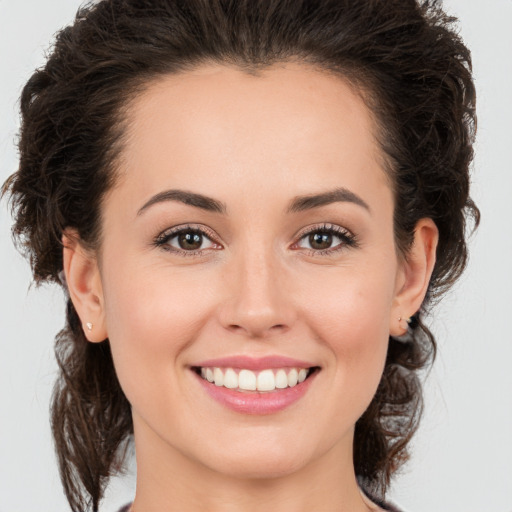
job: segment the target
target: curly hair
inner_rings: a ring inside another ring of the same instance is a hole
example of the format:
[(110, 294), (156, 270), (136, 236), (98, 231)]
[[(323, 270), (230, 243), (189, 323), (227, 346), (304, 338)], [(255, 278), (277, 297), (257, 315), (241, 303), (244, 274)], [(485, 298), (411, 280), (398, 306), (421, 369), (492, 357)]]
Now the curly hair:
[[(470, 53), (456, 32), (455, 18), (447, 17), (436, 0), (103, 0), (80, 9), (74, 23), (59, 33), (45, 65), (31, 76), (21, 95), (20, 168), (5, 182), (2, 193), (10, 195), (14, 219), (13, 234), (17, 245), (30, 259), (35, 282), (53, 281), (61, 284), (63, 231), (71, 226), (92, 250), (101, 246), (101, 207), (104, 196), (116, 183), (116, 162), (122, 148), (125, 118), (131, 100), (159, 76), (191, 69), (206, 62), (226, 63), (251, 73), (280, 62), (300, 61), (342, 76), (358, 90), (374, 116), (395, 199), (394, 228), (397, 250), (406, 258), (418, 219), (431, 217), (439, 231), (437, 259), (425, 301), (413, 319), (406, 339), (390, 339), (384, 372), (375, 397), (355, 426), (354, 459), (355, 471), (366, 491), (383, 496), (394, 472), (408, 459), (407, 445), (418, 425), (422, 407), (422, 390), (417, 371), (428, 366), (435, 356), (435, 339), (422, 320), (430, 305), (458, 279), (467, 262), (466, 225), (470, 217), (477, 226), (480, 214), (469, 195), (469, 170), (476, 127), (475, 100)], [(122, 467), (125, 450), (133, 432), (130, 406), (116, 377), (108, 339), (101, 344), (87, 343), (76, 311), (68, 297), (66, 326), (56, 337), (56, 354), (60, 370), (52, 401), (52, 427), (64, 490), (73, 511), (97, 510), (109, 477)]]

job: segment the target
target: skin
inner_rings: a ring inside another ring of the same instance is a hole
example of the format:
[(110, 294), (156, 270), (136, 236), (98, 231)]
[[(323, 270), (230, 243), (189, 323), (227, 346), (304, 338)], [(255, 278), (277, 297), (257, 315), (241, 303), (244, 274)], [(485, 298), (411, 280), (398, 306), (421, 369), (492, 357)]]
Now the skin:
[[(376, 139), (374, 122), (360, 95), (343, 80), (298, 63), (287, 63), (252, 76), (234, 68), (214, 64), (154, 81), (129, 107), (125, 144), (119, 164), (120, 179), (103, 204), (103, 240), (99, 254), (87, 252), (71, 229), (65, 236), (64, 262), (70, 293), (90, 343), (109, 338), (120, 383), (132, 406), (138, 473), (134, 511), (202, 510), (249, 511), (273, 509), (283, 511), (330, 510), (358, 512), (378, 509), (362, 498), (355, 479), (352, 457), (354, 425), (371, 401), (383, 372), (389, 335), (403, 334), (404, 320), (420, 308), (434, 264), (437, 232), (432, 220), (424, 219), (417, 224), (414, 244), (406, 259), (398, 257), (393, 234), (393, 196)], [(234, 355), (282, 355), (314, 362), (320, 369), (305, 396), (281, 412), (262, 416), (237, 413), (210, 399), (189, 367), (198, 361)], [(169, 228), (190, 224), (209, 233), (197, 255), (180, 254), (176, 237), (166, 248), (155, 245), (155, 239)], [(137, 213), (153, 196), (173, 188), (210, 196), (226, 205), (226, 214), (211, 212), (176, 201), (158, 202)], [(342, 187), (359, 196), (369, 207), (343, 200), (301, 212), (286, 211), (294, 197), (326, 192)], [(322, 230), (328, 222), (355, 236), (355, 246), (334, 237), (327, 253), (311, 247), (304, 229)], [(86, 321), (95, 324), (91, 332), (85, 327)]]

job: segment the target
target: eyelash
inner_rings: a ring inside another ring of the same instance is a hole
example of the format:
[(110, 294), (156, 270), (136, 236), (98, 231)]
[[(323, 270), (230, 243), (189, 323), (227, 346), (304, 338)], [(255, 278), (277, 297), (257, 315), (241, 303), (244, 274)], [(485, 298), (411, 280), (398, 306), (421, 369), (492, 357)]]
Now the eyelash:
[(319, 233), (333, 235), (340, 239), (342, 241), (338, 245), (325, 249), (305, 249), (311, 256), (325, 256), (332, 255), (347, 248), (358, 248), (358, 241), (356, 235), (355, 235), (346, 229), (336, 225), (326, 223), (311, 227), (299, 233), (298, 238), (298, 242), (294, 243), (294, 247), (301, 241), (312, 234)]
[(203, 226), (193, 225), (186, 225), (182, 226), (179, 226), (165, 231), (157, 236), (154, 241), (154, 245), (166, 251), (187, 257), (201, 256), (204, 253), (205, 249), (193, 250), (184, 250), (175, 248), (170, 246), (169, 243), (173, 238), (185, 233), (196, 233), (210, 240), (215, 245), (221, 246), (214, 241), (215, 237), (214, 233), (210, 230)]
[[(298, 237), (298, 241), (293, 244), (292, 248), (297, 246), (302, 240), (314, 233), (320, 233), (329, 235), (333, 235), (342, 241), (338, 245), (325, 249), (310, 249), (298, 247), (294, 250), (304, 249), (309, 255), (317, 256), (331, 255), (349, 247), (355, 248), (358, 247), (357, 237), (345, 228), (330, 224), (323, 224), (311, 227), (299, 233)], [(184, 225), (165, 231), (157, 236), (153, 243), (157, 248), (186, 257), (202, 256), (204, 251), (209, 249), (188, 250), (178, 249), (169, 245), (170, 241), (181, 234), (188, 233), (195, 233), (207, 238), (214, 246), (218, 246), (213, 250), (218, 250), (219, 245), (215, 240), (215, 234), (204, 226), (192, 225)]]

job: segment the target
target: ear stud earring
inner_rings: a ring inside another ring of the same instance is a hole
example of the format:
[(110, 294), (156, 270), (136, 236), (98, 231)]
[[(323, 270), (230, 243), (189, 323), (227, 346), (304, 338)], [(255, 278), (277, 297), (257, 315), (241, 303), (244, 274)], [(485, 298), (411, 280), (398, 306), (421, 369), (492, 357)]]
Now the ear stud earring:
[(412, 320), (411, 317), (405, 318), (401, 318), (403, 317), (399, 316), (398, 319), (399, 324), (401, 325), (403, 320), (406, 322), (406, 326), (405, 324), (404, 328), (407, 329)]
[(410, 325), (413, 321), (413, 317), (404, 318), (400, 315), (397, 319), (398, 321), (398, 327), (402, 332), (402, 334), (392, 336), (394, 340), (403, 343), (408, 343), (415, 340), (414, 339), (412, 332), (414, 325)]
[(87, 322), (86, 325), (86, 326), (88, 330), (88, 331), (92, 331), (93, 327), (93, 324), (91, 322)]

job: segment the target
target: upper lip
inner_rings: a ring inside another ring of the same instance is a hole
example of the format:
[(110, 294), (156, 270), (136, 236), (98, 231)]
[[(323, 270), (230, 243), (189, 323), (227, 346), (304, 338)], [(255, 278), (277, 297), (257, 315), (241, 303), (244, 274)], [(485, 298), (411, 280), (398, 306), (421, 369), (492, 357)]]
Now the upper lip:
[(296, 359), (285, 356), (272, 355), (261, 357), (254, 357), (242, 355), (238, 356), (230, 356), (202, 361), (191, 366), (196, 367), (211, 367), (240, 368), (258, 371), (274, 368), (309, 368), (317, 365), (310, 362)]

